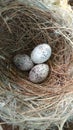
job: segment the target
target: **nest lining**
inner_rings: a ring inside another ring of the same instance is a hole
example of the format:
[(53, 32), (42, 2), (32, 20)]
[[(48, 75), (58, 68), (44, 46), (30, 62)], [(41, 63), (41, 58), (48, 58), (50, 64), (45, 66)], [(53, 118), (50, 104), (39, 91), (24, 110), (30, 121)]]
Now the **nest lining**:
[[(67, 28), (62, 28), (60, 24), (55, 22), (57, 21), (56, 20), (52, 15), (50, 11), (46, 12), (38, 8), (31, 7), (24, 4), (13, 4), (6, 7), (2, 8), (0, 18), (0, 58), (1, 62), (0, 67), (0, 100), (1, 104), (0, 108), (1, 112), (1, 118), (7, 123), (19, 125), (23, 124), (24, 129), (25, 128), (40, 128), (44, 130), (45, 129), (53, 122), (59, 125), (60, 123), (63, 124), (66, 120), (72, 113), (72, 104), (73, 100), (72, 95), (73, 81), (68, 72), (68, 69), (73, 57), (71, 44), (69, 44), (69, 41), (63, 36), (65, 34), (66, 37), (69, 36), (71, 37), (70, 39), (72, 39), (70, 32)], [(28, 79), (28, 71), (27, 73), (19, 71), (14, 65), (13, 62), (13, 56), (20, 53), (21, 54), (25, 53), (30, 55), (31, 52), (33, 48), (37, 45), (41, 43), (45, 43), (45, 42), (49, 44), (51, 46), (52, 50), (52, 55), (50, 59), (47, 63), (50, 67), (50, 72), (48, 77), (45, 82), (44, 82), (40, 84), (35, 84), (31, 83)], [(63, 34), (58, 33), (61, 31)]]

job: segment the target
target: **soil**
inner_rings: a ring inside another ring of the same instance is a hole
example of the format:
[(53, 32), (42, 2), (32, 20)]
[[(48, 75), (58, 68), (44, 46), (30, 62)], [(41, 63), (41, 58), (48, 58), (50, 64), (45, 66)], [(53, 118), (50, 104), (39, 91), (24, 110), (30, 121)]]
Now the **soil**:
[[(19, 130), (19, 128), (18, 127), (14, 128), (10, 125), (2, 125), (3, 130)], [(64, 130), (73, 130), (73, 123), (70, 123), (67, 127), (67, 125), (66, 123), (63, 129)], [(54, 128), (46, 129), (49, 130), (58, 130), (57, 127), (52, 127)], [(37, 128), (37, 130), (38, 130), (38, 129)]]

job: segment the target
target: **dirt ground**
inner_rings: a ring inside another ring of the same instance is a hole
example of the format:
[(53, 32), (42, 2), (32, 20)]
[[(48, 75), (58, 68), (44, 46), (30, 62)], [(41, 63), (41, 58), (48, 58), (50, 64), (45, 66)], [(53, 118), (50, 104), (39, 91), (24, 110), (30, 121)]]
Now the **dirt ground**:
[[(10, 125), (2, 125), (3, 130), (19, 130), (19, 128), (18, 127), (14, 128)], [(63, 130), (73, 130), (73, 123), (71, 122), (67, 127), (67, 124), (65, 125)], [(58, 130), (57, 127), (53, 127), (49, 129), (46, 130)], [(38, 129), (37, 128), (37, 130), (38, 130)]]
[(69, 0), (69, 3), (72, 7), (73, 5), (73, 0)]
[(14, 127), (10, 125), (2, 125), (3, 130), (19, 130), (19, 128), (18, 127), (14, 128), (16, 127), (12, 128)]

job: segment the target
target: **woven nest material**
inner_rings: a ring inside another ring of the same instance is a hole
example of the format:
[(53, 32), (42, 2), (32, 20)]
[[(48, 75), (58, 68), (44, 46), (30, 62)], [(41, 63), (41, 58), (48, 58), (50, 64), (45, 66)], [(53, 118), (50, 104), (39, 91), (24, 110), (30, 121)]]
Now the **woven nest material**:
[[(16, 125), (22, 126), (22, 129), (26, 128), (27, 129), (39, 129), (44, 130), (49, 127), (52, 123), (56, 124), (61, 129), (63, 126), (65, 122), (73, 113), (73, 91), (72, 70), (72, 59), (73, 61), (72, 45), (71, 47), (73, 40), (71, 27), (70, 29), (66, 27), (62, 27), (62, 19), (58, 20), (57, 19), (53, 17), (53, 13), (50, 10), (46, 11), (37, 7), (30, 7), (29, 5), (16, 3), (14, 4), (9, 5), (6, 7), (2, 7), (0, 12), (0, 118), (7, 123), (11, 124)], [(16, 68), (14, 64), (13, 63), (13, 57), (17, 54), (21, 54), (25, 53), (29, 55), (34, 47), (41, 43), (47, 43), (51, 46), (52, 50), (52, 55), (50, 59), (47, 63), (50, 67), (50, 72), (48, 77), (43, 83), (39, 84), (35, 84), (29, 81), (28, 78), (28, 71), (27, 73), (23, 72)]]

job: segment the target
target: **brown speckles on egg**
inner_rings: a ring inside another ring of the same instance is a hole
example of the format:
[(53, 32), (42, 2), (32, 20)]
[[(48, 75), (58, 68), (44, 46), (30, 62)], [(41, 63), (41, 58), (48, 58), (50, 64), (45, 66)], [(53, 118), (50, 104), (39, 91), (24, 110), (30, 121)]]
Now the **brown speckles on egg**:
[(42, 43), (44, 44), (41, 44), (35, 47), (31, 53), (31, 58), (34, 63), (38, 64), (46, 62), (50, 57), (51, 55), (51, 50), (52, 52), (51, 47), (46, 43)]
[(34, 83), (40, 83), (44, 81), (47, 77), (49, 72), (49, 66), (46, 64), (38, 64), (40, 65), (35, 65), (31, 70), (29, 74), (29, 80)]
[(23, 71), (27, 71), (31, 69), (33, 67), (33, 63), (31, 59), (28, 55), (24, 54), (23, 55), (19, 54), (14, 57), (13, 61), (17, 68)]

